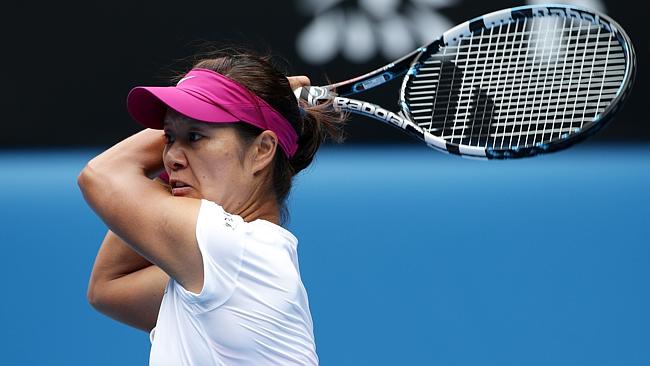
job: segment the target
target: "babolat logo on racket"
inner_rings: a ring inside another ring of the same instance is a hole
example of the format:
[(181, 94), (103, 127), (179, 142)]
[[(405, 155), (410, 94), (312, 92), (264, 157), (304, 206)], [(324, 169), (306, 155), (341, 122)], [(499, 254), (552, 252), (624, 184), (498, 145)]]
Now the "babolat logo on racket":
[(388, 122), (397, 126), (403, 129), (405, 123), (403, 119), (395, 113), (384, 109), (370, 103), (341, 97), (337, 97), (334, 101), (334, 108), (340, 109), (354, 111)]

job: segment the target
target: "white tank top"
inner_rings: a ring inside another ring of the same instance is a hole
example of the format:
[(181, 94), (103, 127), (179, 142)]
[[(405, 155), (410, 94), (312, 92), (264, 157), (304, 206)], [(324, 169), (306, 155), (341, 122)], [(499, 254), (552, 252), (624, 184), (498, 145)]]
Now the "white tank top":
[(247, 223), (238, 216), (228, 214), (215, 203), (203, 199), (197, 220), (196, 235), (204, 265), (204, 286), (199, 294), (189, 292), (172, 279), (167, 285), (155, 328), (151, 332), (150, 366), (179, 365), (238, 365), (318, 365), (312, 322), (306, 291), (301, 280), (297, 255), (297, 238), (285, 229), (262, 219)]

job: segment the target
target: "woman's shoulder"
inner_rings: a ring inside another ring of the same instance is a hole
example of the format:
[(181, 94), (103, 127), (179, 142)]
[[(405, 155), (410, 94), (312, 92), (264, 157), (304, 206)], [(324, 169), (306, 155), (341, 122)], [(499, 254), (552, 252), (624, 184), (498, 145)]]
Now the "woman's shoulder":
[(277, 239), (281, 239), (294, 248), (297, 247), (298, 241), (297, 237), (293, 233), (287, 229), (281, 226), (266, 220), (260, 219), (259, 219), (246, 223), (246, 225), (252, 228), (251, 231), (261, 235), (263, 237), (273, 236)]
[(285, 228), (268, 220), (258, 219), (247, 222), (241, 216), (227, 212), (224, 208), (215, 202), (203, 199), (197, 225), (197, 230), (200, 224), (208, 226), (213, 229), (226, 229), (258, 241), (273, 242), (284, 242), (294, 248), (298, 245), (298, 240), (292, 232)]

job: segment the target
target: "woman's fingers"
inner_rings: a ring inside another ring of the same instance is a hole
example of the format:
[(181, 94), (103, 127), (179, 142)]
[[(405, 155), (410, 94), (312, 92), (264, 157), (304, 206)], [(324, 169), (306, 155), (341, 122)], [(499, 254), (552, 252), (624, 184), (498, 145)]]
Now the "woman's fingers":
[(300, 76), (291, 76), (287, 77), (288, 80), (290, 84), (291, 89), (294, 90), (300, 87), (308, 86), (312, 85), (308, 77), (303, 75)]

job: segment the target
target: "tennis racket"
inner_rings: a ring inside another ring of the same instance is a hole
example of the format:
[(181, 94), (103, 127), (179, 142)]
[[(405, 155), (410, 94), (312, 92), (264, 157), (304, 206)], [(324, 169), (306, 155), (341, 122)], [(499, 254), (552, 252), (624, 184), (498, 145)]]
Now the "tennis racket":
[[(537, 5), (511, 8), (487, 14), (461, 24), (445, 32), (441, 37), (394, 62), (361, 76), (326, 86), (297, 88), (294, 93), (312, 106), (333, 99), (332, 106), (338, 110), (367, 116), (396, 127), (420, 139), (434, 149), (471, 158), (490, 159), (520, 158), (560, 150), (579, 142), (604, 127), (620, 109), (633, 84), (636, 60), (630, 39), (620, 26), (608, 16), (583, 8), (561, 5)], [(394, 112), (369, 102), (347, 97), (387, 83), (401, 77), (402, 81), (398, 102), (400, 111)]]

